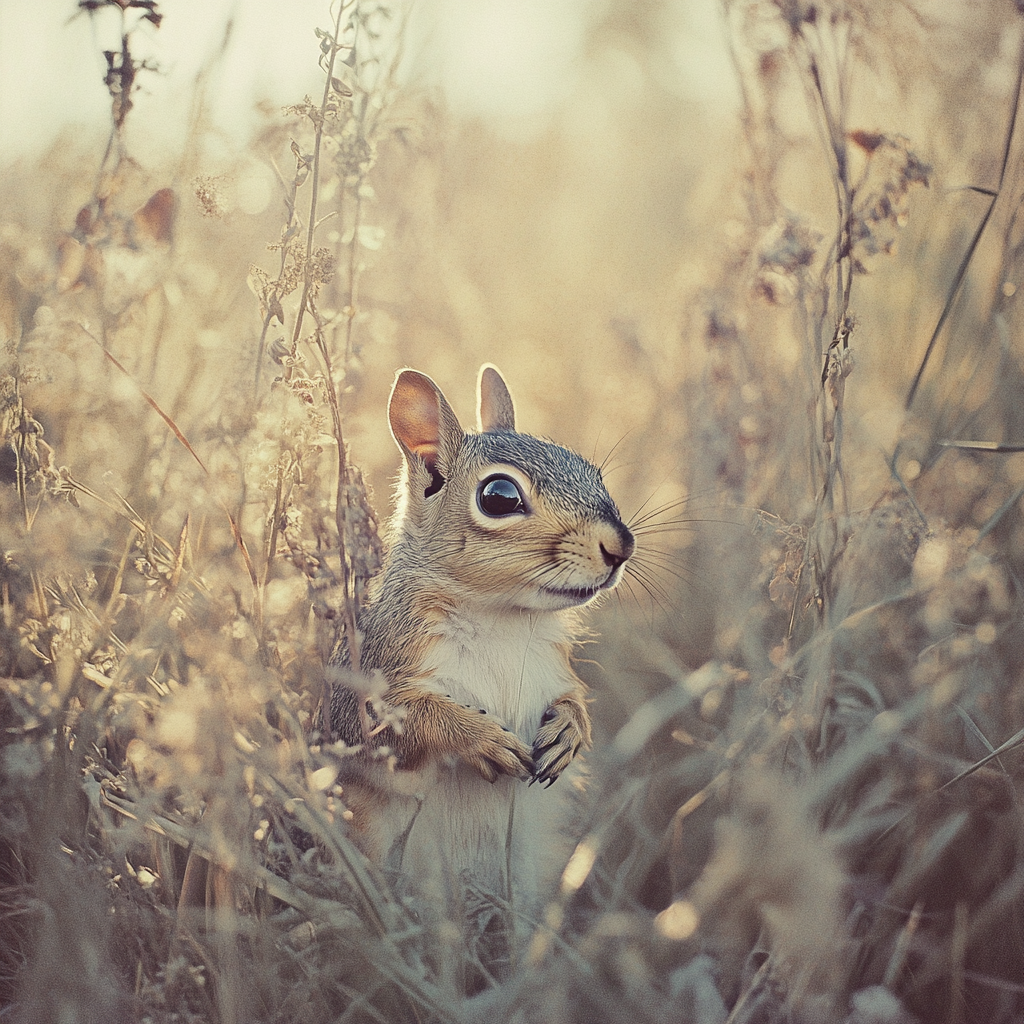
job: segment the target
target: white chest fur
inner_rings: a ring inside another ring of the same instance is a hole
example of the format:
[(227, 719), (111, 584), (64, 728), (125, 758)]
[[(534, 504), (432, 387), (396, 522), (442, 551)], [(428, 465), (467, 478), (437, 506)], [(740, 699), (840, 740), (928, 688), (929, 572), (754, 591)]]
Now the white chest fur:
[(432, 648), (426, 666), (430, 677), (423, 682), (426, 686), (461, 703), (482, 708), (520, 736), (525, 743), (531, 744), (539, 727), (541, 716), (550, 703), (571, 688), (573, 682), (561, 647), (569, 640), (570, 621), (562, 614), (504, 610), (498, 613), (483, 609), (450, 614), (437, 629), (438, 640)]

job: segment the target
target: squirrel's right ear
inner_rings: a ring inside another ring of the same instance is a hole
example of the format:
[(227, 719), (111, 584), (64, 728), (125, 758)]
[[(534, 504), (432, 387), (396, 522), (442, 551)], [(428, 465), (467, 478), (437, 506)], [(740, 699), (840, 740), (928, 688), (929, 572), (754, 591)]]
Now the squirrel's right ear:
[(464, 433), (457, 418), (441, 391), (428, 376), (407, 368), (398, 374), (389, 400), (389, 419), (393, 435), (408, 459), (415, 455), (424, 462), (432, 477), (431, 492), (441, 489)]
[(491, 364), (483, 364), (478, 379), (478, 429), (482, 432), (515, 432), (515, 414), (513, 402), (508, 389), (498, 369)]

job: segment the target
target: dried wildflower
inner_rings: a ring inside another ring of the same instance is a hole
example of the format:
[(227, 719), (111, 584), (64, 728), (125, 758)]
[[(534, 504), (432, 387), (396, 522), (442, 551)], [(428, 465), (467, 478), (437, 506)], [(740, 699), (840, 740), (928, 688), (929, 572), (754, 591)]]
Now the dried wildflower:
[(345, 522), (346, 532), (346, 548), (352, 563), (352, 569), (356, 582), (357, 594), (361, 593), (362, 586), (372, 578), (381, 567), (383, 559), (383, 545), (379, 535), (379, 526), (362, 473), (357, 467), (349, 465), (347, 482), (344, 493), (346, 508)]
[(177, 195), (172, 188), (162, 188), (151, 195), (144, 205), (133, 213), (130, 223), (132, 229), (129, 236), (129, 243), (150, 241), (158, 243), (165, 243), (171, 241), (174, 218), (177, 206)]
[(222, 184), (219, 179), (208, 175), (197, 175), (192, 182), (193, 192), (200, 210), (205, 217), (221, 217), (225, 213), (222, 201)]
[(803, 24), (813, 24), (817, 21), (819, 4), (805, 0), (771, 0), (793, 33), (799, 32)]
[(267, 244), (267, 248), (271, 251), (284, 251), (285, 255), (284, 267), (274, 287), (275, 297), (279, 300), (295, 291), (303, 282), (306, 263), (306, 251), (304, 243), (286, 238), (280, 242)]
[(854, 188), (849, 233), (849, 249), (841, 252), (839, 257), (852, 256), (854, 268), (862, 273), (867, 271), (865, 260), (878, 254), (890, 254), (894, 251), (898, 232), (906, 224), (909, 212), (909, 192), (917, 185), (928, 186), (931, 169), (911, 151), (906, 137), (858, 130), (850, 133), (850, 139), (868, 156), (861, 178)]
[(122, 10), (134, 9), (143, 12), (141, 18), (159, 28), (164, 14), (159, 13), (157, 0), (79, 0), (78, 4), (79, 8), (86, 11), (90, 14), (103, 7), (116, 7)]
[(0, 415), (14, 408), (17, 402), (17, 380), (12, 374), (8, 373), (0, 374)]
[(311, 406), (318, 405), (322, 399), (324, 383), (322, 377), (309, 378), (305, 377), (294, 376), (287, 381), (287, 385), (293, 393), (305, 404)]
[(329, 283), (334, 277), (336, 270), (336, 257), (332, 251), (324, 247), (318, 247), (313, 252), (307, 263), (312, 293), (315, 295), (321, 285)]
[[(314, 104), (307, 94), (302, 103), (286, 106), (284, 112), (291, 115), (308, 119), (315, 130), (319, 130), (327, 119), (337, 117), (337, 106), (329, 104), (327, 109), (322, 114), (319, 104)], [(297, 144), (293, 141), (291, 149), (296, 156), (300, 168), (311, 166), (311, 158), (303, 157)]]
[(107, 66), (103, 81), (111, 97), (112, 113), (115, 129), (120, 130), (133, 105), (131, 96), (139, 87), (136, 80), (140, 72), (159, 70), (156, 66), (147, 61), (135, 59), (131, 51), (132, 30), (125, 24), (124, 15), (129, 10), (142, 11), (141, 20), (147, 21), (156, 28), (160, 27), (163, 15), (157, 11), (157, 0), (79, 0), (78, 8), (91, 16), (103, 7), (119, 9), (122, 19), (121, 50), (103, 50)]
[(247, 280), (248, 286), (259, 302), (261, 318), (265, 319), (269, 311), (272, 298), (273, 287), (269, 276), (265, 270), (256, 264), (250, 264)]
[(783, 305), (790, 301), (798, 293), (801, 277), (814, 260), (822, 236), (805, 225), (797, 215), (788, 212), (768, 229), (757, 248), (757, 265), (755, 283), (755, 291), (772, 304)]
[[(283, 366), (296, 364), (296, 354), (293, 349), (285, 340), (283, 336), (273, 340), (268, 350), (271, 360)], [(301, 357), (298, 357), (298, 363), (301, 363)]]
[(853, 372), (854, 363), (849, 341), (856, 324), (855, 318), (847, 314), (836, 327), (833, 337), (826, 354), (822, 374), (822, 384), (828, 400), (823, 407), (823, 440), (829, 444), (835, 440), (835, 421), (843, 402), (846, 378)]
[(804, 564), (804, 543), (797, 544), (790, 542), (782, 552), (777, 549), (773, 552), (773, 562), (772, 575), (768, 585), (768, 597), (771, 602), (781, 607), (787, 615), (791, 615), (798, 592), (800, 579)]
[(363, 135), (361, 123), (356, 118), (349, 118), (337, 139), (338, 144), (337, 165), (342, 176), (348, 183), (353, 184), (365, 178), (375, 163), (377, 154), (375, 143)]

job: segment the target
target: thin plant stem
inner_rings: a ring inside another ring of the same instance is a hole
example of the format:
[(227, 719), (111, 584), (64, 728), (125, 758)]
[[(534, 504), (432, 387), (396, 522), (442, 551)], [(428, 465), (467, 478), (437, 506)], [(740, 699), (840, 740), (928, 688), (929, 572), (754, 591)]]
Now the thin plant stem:
[(904, 404), (904, 409), (909, 410), (915, 399), (928, 364), (933, 354), (936, 344), (949, 317), (954, 304), (962, 289), (968, 270), (978, 246), (990, 220), (997, 201), (1002, 191), (1010, 159), (1024, 84), (1024, 43), (1018, 59), (1018, 69), (1013, 104), (1005, 137), (998, 184), (994, 192), (988, 193), (991, 197), (985, 212), (959, 265), (948, 292), (944, 305), (908, 391)]

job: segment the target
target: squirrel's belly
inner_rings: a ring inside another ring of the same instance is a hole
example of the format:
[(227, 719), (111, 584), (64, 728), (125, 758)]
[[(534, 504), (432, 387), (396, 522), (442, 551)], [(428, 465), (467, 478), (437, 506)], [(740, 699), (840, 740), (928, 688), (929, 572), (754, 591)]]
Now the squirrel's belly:
[(539, 902), (551, 894), (570, 852), (566, 835), (573, 770), (571, 766), (554, 788), (531, 786), (517, 780), (501, 777), (493, 785), (465, 766), (439, 769), (432, 786), (416, 798), (393, 796), (386, 815), (371, 824), (373, 844), (386, 861), (440, 896), (451, 891), (451, 880), (468, 881), (505, 898), (511, 897), (521, 911), (537, 911)]
[[(554, 787), (534, 786), (505, 775), (490, 783), (453, 752), (417, 770), (374, 771), (373, 799), (363, 802), (352, 792), (359, 845), (378, 863), (398, 870), (441, 899), (453, 892), (452, 882), (467, 881), (513, 902), (520, 911), (532, 914), (553, 890), (571, 851), (567, 838), (577, 765), (570, 765)], [(438, 622), (414, 672), (417, 685), (469, 707), (479, 708), (516, 733), (528, 749), (533, 744), (547, 707), (579, 686), (568, 661), (568, 631), (560, 616), (461, 611)]]

